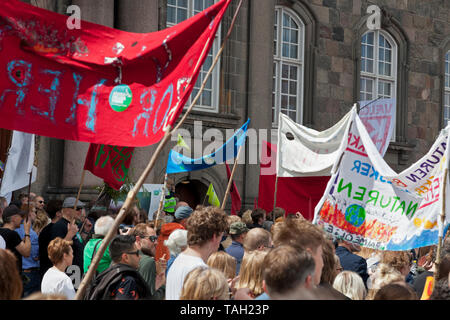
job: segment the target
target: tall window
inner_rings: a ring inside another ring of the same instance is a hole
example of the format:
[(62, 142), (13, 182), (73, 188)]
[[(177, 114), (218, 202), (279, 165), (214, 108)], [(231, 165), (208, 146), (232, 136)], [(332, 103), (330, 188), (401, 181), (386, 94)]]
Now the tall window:
[(274, 30), (274, 52), (272, 106), (272, 120), (273, 126), (277, 126), (280, 112), (287, 115), (294, 121), (298, 123), (302, 122), (303, 91), (304, 55), (304, 25), (300, 18), (292, 11), (284, 7), (276, 7)]
[(445, 127), (448, 123), (450, 119), (450, 51), (448, 51), (445, 56), (445, 76), (444, 97), (444, 125)]
[[(361, 42), (361, 61), (360, 84), (360, 101), (367, 103), (378, 98), (388, 99), (397, 97), (396, 91), (397, 85), (397, 46), (394, 40), (385, 32), (378, 30), (374, 31), (369, 31), (363, 34)], [(391, 137), (391, 141), (395, 141), (396, 133), (396, 126), (394, 121), (393, 131)]]
[[(213, 0), (167, 0), (167, 27), (170, 27), (179, 23), (191, 17), (209, 7), (216, 2)], [(207, 81), (200, 97), (194, 109), (206, 111), (218, 112), (219, 96), (219, 72), (220, 68), (219, 63), (217, 63), (211, 75)], [(186, 106), (188, 106), (192, 100), (197, 94), (206, 75), (213, 62), (213, 60), (219, 49), (219, 45), (220, 29), (219, 29), (212, 47), (201, 69), (199, 76)]]
[(373, 100), (379, 98), (396, 98), (396, 84), (397, 78), (396, 74), (397, 52), (397, 48), (394, 41), (386, 34), (380, 31), (371, 31), (366, 33), (362, 36), (361, 49), (361, 66), (360, 89), (360, 100)]

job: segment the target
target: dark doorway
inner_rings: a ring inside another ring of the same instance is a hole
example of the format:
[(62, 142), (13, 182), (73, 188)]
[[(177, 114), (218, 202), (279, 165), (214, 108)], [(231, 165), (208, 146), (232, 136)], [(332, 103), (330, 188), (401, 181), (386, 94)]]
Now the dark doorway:
[(176, 185), (175, 190), (175, 196), (179, 198), (179, 201), (184, 201), (188, 203), (191, 208), (195, 209), (198, 204), (202, 205), (207, 191), (207, 187), (201, 181), (197, 180), (184, 180)]

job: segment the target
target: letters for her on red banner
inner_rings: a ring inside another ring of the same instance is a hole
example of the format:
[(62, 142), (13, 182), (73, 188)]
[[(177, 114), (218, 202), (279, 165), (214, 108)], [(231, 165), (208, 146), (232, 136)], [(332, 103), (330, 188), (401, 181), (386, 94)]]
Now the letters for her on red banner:
[[(316, 207), (314, 223), (322, 225), (325, 231), (335, 237), (376, 249), (399, 251), (437, 244), (439, 235), (443, 235), (450, 221), (450, 217), (441, 225), (439, 217), (443, 200), (442, 193), (444, 187), (448, 188), (449, 182), (443, 185), (444, 170), (449, 164), (448, 150), (450, 125), (443, 129), (428, 153), (414, 164), (398, 174), (391, 169), (380, 154), (355, 110), (353, 110), (351, 126), (344, 144), (340, 148), (338, 161), (334, 164), (331, 177), (322, 199)], [(449, 204), (450, 192), (447, 192), (445, 202)]]
[(67, 16), (41, 9), (16, 0), (2, 1), (0, 8), (0, 119), (0, 127), (12, 130), (17, 130), (61, 139), (82, 141), (100, 144), (122, 146), (146, 146), (156, 143), (163, 137), (165, 129), (176, 121), (192, 91), (202, 65), (210, 49), (222, 18), (231, 0), (223, 0), (191, 18), (173, 27), (152, 33), (130, 33), (83, 21), (80, 29), (67, 29), (66, 24)]

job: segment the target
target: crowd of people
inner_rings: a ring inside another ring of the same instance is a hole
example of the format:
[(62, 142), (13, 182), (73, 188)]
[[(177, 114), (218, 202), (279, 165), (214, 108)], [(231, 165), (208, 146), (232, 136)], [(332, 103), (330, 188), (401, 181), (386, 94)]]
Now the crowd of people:
[[(357, 244), (338, 239), (332, 239), (318, 226), (303, 218), (300, 213), (287, 214), (280, 207), (268, 212), (259, 208), (232, 215), (214, 206), (199, 206), (192, 208), (185, 202), (171, 200), (157, 221), (149, 221), (136, 205), (126, 214), (125, 219), (117, 230), (112, 230), (119, 207), (102, 208), (68, 197), (63, 200), (45, 201), (41, 195), (25, 194), (8, 204), (5, 198), (0, 198), (0, 299), (75, 299), (81, 282), (95, 261), (95, 274), (85, 287), (81, 299), (90, 300), (136, 300), (140, 299), (159, 300), (417, 300), (450, 300), (450, 238), (445, 238), (438, 257), (435, 245), (407, 251), (380, 251), (361, 247)], [(94, 259), (104, 239), (111, 231), (115, 234), (100, 259)]]

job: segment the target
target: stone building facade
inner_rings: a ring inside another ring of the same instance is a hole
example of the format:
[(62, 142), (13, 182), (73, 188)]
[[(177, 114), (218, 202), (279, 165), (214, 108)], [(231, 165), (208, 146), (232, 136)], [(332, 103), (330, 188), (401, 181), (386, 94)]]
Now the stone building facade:
[[(201, 141), (202, 133), (195, 129), (195, 124), (201, 121), (203, 130), (214, 127), (225, 134), (226, 130), (239, 128), (247, 118), (251, 118), (250, 128), (270, 130), (267, 136), (252, 140), (248, 144), (256, 144), (262, 140), (276, 141), (271, 129), (276, 129), (277, 112), (288, 113), (294, 120), (317, 130), (323, 130), (333, 125), (362, 97), (375, 99), (379, 95), (394, 97), (397, 105), (395, 135), (384, 157), (395, 171), (400, 172), (425, 154), (450, 117), (450, 74), (449, 65), (450, 39), (450, 0), (244, 0), (234, 28), (218, 64), (209, 105), (197, 107), (189, 116), (184, 127), (194, 137), (191, 146), (197, 143), (208, 145), (208, 141)], [(68, 5), (75, 4), (80, 7), (82, 19), (130, 32), (152, 32), (162, 29), (194, 12), (197, 5), (207, 6), (209, 1), (175, 0), (28, 0), (33, 4), (64, 14)], [(88, 143), (69, 141), (40, 137), (38, 157), (39, 165), (37, 182), (32, 186), (32, 190), (49, 198), (77, 194)], [(173, 175), (179, 193), (193, 205), (202, 202), (207, 186), (212, 182), (221, 200), (225, 192), (227, 181), (224, 165), (218, 165), (211, 169)], [(258, 196), (259, 164), (249, 164), (251, 146), (247, 145), (245, 155), (246, 163), (238, 166), (235, 179), (245, 207), (251, 207)], [(131, 178), (136, 181), (157, 146), (150, 146), (136, 149), (132, 162)], [(170, 150), (175, 144), (174, 140), (164, 151), (146, 183), (162, 183), (165, 171), (165, 163)], [(97, 192), (92, 188), (101, 185), (101, 180), (87, 172), (81, 198), (87, 200), (94, 198)], [(222, 23), (217, 47), (226, 34), (239, 1), (233, 0)], [(380, 29), (368, 30), (367, 21), (371, 17), (366, 8), (375, 4), (380, 10)]]

